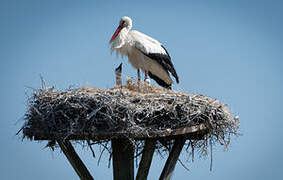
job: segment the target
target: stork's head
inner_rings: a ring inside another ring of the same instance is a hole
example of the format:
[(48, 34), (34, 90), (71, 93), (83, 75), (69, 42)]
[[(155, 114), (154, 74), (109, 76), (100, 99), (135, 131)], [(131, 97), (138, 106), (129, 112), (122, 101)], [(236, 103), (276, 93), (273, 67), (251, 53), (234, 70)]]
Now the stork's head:
[(115, 39), (122, 29), (126, 28), (128, 31), (132, 28), (132, 21), (130, 17), (124, 16), (120, 19), (119, 25), (112, 37), (110, 41), (108, 42), (110, 43)]
[(132, 27), (132, 21), (130, 17), (124, 16), (120, 19), (119, 26), (122, 26), (124, 28), (131, 29)]

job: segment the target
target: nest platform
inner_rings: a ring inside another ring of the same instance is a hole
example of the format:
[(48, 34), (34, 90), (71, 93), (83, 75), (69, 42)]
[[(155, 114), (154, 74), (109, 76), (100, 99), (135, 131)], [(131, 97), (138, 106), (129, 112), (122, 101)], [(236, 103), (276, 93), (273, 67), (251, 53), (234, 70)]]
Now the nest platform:
[[(57, 142), (71, 163), (81, 179), (91, 179), (91, 175), (87, 174), (87, 170), (82, 163), (72, 163), (72, 157), (78, 157), (72, 148), (70, 141), (92, 141), (96, 144), (108, 142), (112, 142), (112, 148), (114, 175), (115, 179), (133, 179), (133, 165), (134, 153), (143, 155), (142, 156), (136, 179), (146, 179), (151, 161), (154, 152), (163, 148), (169, 152), (169, 156), (161, 175), (160, 179), (170, 178), (183, 146), (191, 146), (192, 150), (199, 148), (205, 152), (208, 144), (212, 145), (217, 144), (228, 146), (231, 135), (237, 135), (237, 131), (239, 127), (239, 123), (237, 118), (233, 118), (231, 111), (223, 104), (218, 100), (202, 95), (177, 92), (153, 86), (146, 84), (142, 84), (140, 88), (135, 84), (129, 82), (124, 86), (117, 86), (111, 89), (101, 89), (85, 87), (63, 91), (58, 91), (53, 88), (45, 88), (35, 91), (29, 101), (29, 105), (28, 110), (25, 116), (26, 120), (22, 130), (23, 137), (38, 141), (45, 140)], [(119, 166), (128, 167), (128, 170), (117, 170)], [(128, 155), (122, 156), (120, 152), (127, 152)], [(123, 149), (123, 145), (127, 150)]]
[(64, 91), (56, 91), (52, 88), (35, 91), (29, 102), (29, 109), (25, 116), (27, 121), (24, 126), (23, 131), (24, 136), (36, 140), (49, 140), (61, 138), (72, 140), (86, 140), (90, 139), (95, 141), (106, 140), (110, 140), (114, 138), (131, 138), (139, 140), (150, 138), (168, 137), (180, 135), (188, 135), (192, 138), (203, 139), (205, 135), (210, 134), (220, 139), (225, 140), (225, 135), (233, 134), (237, 132), (238, 126), (238, 122), (233, 118), (230, 110), (218, 100), (202, 95), (187, 94), (182, 92), (176, 92), (154, 86), (146, 85), (140, 89), (135, 85), (129, 83), (123, 87), (117, 87), (105, 90), (101, 89), (86, 87)]

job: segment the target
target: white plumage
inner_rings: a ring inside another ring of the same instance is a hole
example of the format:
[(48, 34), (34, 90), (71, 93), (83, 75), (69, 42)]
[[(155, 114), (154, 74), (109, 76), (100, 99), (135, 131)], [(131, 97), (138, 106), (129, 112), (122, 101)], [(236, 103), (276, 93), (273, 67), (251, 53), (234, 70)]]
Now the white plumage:
[(171, 61), (171, 59), (168, 53), (164, 47), (156, 40), (142, 33), (135, 30), (131, 30), (132, 26), (132, 20), (128, 17), (125, 16), (121, 18), (119, 25), (117, 29), (113, 35), (110, 41), (111, 47), (111, 52), (115, 51), (122, 56), (128, 56), (128, 58), (133, 67), (137, 69), (138, 75), (138, 79), (140, 80), (139, 68), (145, 73), (145, 79), (147, 79), (147, 74), (153, 79), (160, 85), (167, 88), (171, 88), (173, 82), (169, 74), (169, 71), (175, 78), (178, 83), (178, 76)]

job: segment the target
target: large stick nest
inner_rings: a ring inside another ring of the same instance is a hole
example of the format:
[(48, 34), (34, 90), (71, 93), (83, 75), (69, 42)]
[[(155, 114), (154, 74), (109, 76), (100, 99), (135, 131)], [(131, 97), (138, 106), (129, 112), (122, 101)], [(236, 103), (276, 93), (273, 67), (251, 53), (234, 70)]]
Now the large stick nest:
[(106, 142), (111, 139), (123, 136), (127, 138), (134, 139), (152, 137), (158, 138), (158, 134), (165, 131), (170, 132), (178, 128), (205, 125), (205, 131), (201, 131), (198, 139), (188, 137), (190, 144), (194, 141), (196, 146), (207, 146), (207, 141), (213, 142), (217, 142), (223, 145), (228, 145), (230, 141), (230, 135), (237, 135), (237, 131), (239, 127), (238, 119), (233, 117), (226, 105), (215, 99), (210, 98), (206, 96), (197, 94), (188, 94), (181, 92), (176, 92), (144, 84), (140, 89), (132, 83), (128, 83), (124, 86), (105, 90), (101, 89), (85, 87), (63, 91), (57, 91), (52, 88), (44, 88), (34, 91), (33, 96), (30, 98), (28, 110), (25, 116), (26, 120), (23, 129), (23, 136), (31, 139), (40, 140), (53, 140), (57, 138), (65, 138), (84, 140), (97, 142), (101, 141)]

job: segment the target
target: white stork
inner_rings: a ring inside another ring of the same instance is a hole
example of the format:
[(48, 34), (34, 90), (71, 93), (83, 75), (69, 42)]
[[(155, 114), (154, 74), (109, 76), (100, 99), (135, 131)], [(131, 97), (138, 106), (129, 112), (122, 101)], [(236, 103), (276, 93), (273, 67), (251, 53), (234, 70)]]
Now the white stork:
[(147, 74), (151, 78), (155, 80), (159, 85), (170, 89), (173, 82), (169, 74), (169, 71), (175, 78), (177, 83), (179, 83), (179, 79), (171, 60), (170, 56), (164, 46), (156, 40), (142, 33), (135, 30), (131, 30), (132, 26), (132, 21), (130, 17), (125, 16), (120, 19), (119, 25), (109, 42), (111, 45), (111, 51), (112, 53), (115, 49), (117, 54), (121, 54), (121, 56), (128, 56), (128, 59), (133, 66), (133, 67), (137, 69), (138, 81), (140, 81), (140, 69), (144, 72), (145, 76), (145, 80), (147, 80)]

